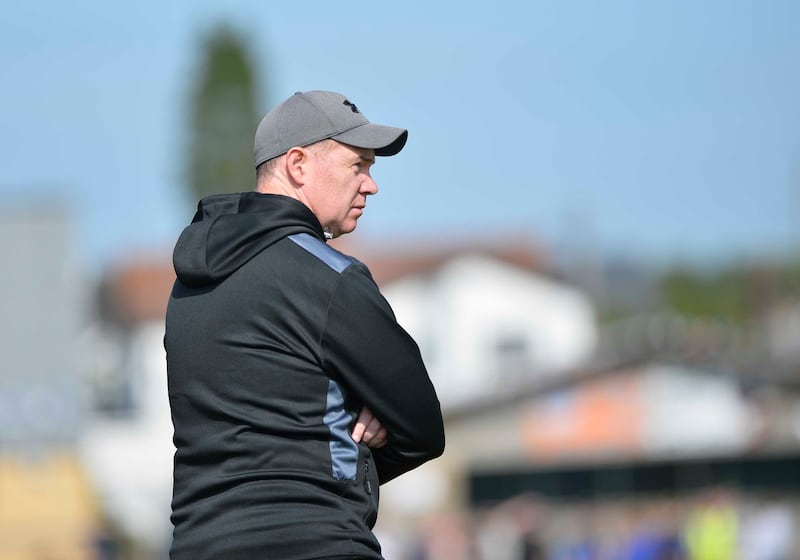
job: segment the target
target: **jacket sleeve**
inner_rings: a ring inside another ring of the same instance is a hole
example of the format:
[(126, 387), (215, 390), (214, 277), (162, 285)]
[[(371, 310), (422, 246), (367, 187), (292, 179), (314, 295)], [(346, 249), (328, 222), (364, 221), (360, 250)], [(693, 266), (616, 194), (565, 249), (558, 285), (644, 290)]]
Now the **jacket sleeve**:
[(351, 393), (370, 408), (388, 432), (388, 442), (383, 448), (372, 449), (381, 484), (386, 482), (442, 454), (444, 449), (444, 432), (440, 404), (421, 357), (417, 345), (411, 337), (397, 322), (392, 310), (363, 266), (358, 262), (344, 270), (331, 301), (321, 343), (323, 367), (341, 379)]

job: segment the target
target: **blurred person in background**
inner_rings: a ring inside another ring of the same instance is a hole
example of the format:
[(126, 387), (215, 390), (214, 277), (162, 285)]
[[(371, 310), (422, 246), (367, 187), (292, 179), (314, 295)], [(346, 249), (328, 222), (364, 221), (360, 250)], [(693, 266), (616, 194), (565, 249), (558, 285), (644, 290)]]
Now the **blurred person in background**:
[(795, 533), (796, 521), (791, 507), (778, 495), (770, 494), (757, 502), (743, 514), (740, 541), (740, 560), (791, 560), (800, 558), (800, 554), (797, 550), (797, 541)]
[(680, 523), (677, 510), (677, 504), (672, 500), (661, 500), (653, 499), (646, 502), (635, 509), (635, 520), (631, 527), (630, 533), (626, 537), (626, 541), (619, 556), (619, 560), (684, 560), (686, 556), (680, 536)]
[(690, 512), (684, 526), (684, 540), (688, 560), (735, 560), (737, 551), (739, 526), (738, 514), (731, 499), (726, 490), (718, 488), (707, 491), (700, 499)]
[(263, 117), (255, 136), (256, 191), (202, 198), (191, 224), (180, 235), (173, 254), (177, 278), (168, 305), (165, 341), (175, 445), (172, 560), (275, 558), (285, 560), (382, 558), (380, 546), (372, 532), (377, 516), (379, 486), (443, 453), (444, 437), (440, 405), (414, 340), (401, 328), (364, 264), (331, 248), (325, 241), (353, 231), (369, 197), (379, 190), (369, 171), (377, 156), (394, 156), (405, 146), (407, 130), (369, 123), (355, 104), (336, 92), (298, 92)]

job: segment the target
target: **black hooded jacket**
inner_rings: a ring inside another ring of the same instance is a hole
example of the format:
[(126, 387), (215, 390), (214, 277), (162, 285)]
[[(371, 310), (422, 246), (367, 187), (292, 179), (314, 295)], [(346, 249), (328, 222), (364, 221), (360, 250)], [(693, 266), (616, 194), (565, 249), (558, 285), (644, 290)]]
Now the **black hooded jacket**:
[[(182, 233), (173, 252), (177, 279), (168, 304), (165, 341), (175, 448), (172, 514), (174, 533), (171, 554), (172, 560), (213, 558), (244, 559), (381, 558), (379, 545), (371, 531), (377, 516), (379, 485), (443, 453), (444, 437), (440, 406), (414, 340), (401, 328), (364, 265), (326, 245), (321, 224), (305, 205), (289, 197), (251, 192), (203, 198), (192, 223)], [(367, 405), (388, 431), (388, 444), (376, 450), (354, 442), (349, 434), (361, 406)]]

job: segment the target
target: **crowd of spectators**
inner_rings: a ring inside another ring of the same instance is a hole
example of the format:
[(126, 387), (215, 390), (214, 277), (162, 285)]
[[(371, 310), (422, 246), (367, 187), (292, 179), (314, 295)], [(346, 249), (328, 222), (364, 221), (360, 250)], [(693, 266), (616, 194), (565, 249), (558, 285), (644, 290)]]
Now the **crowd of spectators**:
[(407, 534), (385, 532), (379, 528), (385, 556), (397, 560), (800, 560), (800, 541), (797, 537), (800, 502), (796, 497), (745, 494), (718, 487), (686, 497), (646, 497), (635, 499), (563, 503), (531, 496), (521, 496), (508, 501), (472, 511), (432, 516)]

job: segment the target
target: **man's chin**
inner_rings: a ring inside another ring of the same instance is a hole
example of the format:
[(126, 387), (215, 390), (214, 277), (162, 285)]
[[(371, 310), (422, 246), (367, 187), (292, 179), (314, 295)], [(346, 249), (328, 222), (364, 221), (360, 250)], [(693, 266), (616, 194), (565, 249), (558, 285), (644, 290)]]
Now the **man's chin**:
[(351, 233), (356, 229), (357, 225), (356, 220), (353, 220), (352, 223), (345, 224), (341, 227), (336, 235), (337, 236), (343, 235)]

